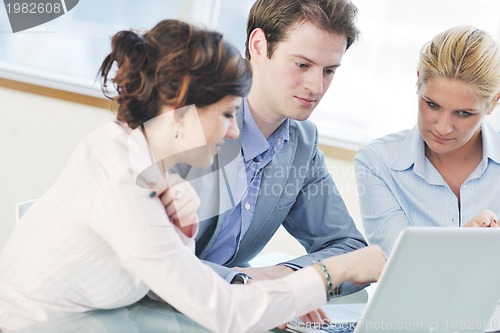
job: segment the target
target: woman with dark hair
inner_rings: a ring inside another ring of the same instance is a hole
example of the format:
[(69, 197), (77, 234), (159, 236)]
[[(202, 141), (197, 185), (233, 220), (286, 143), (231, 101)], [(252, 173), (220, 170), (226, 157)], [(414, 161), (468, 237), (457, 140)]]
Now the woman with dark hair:
[[(177, 309), (207, 328), (220, 332), (264, 331), (319, 307), (333, 294), (333, 289), (342, 282), (368, 283), (377, 279), (385, 259), (379, 248), (371, 247), (325, 260), (278, 280), (257, 282), (246, 285), (230, 285), (195, 256), (193, 249), (197, 228), (196, 217), (191, 214), (198, 201), (187, 182), (181, 186), (167, 171), (177, 163), (188, 163), (197, 166), (210, 165), (225, 139), (235, 138), (240, 134), (233, 115), (250, 89), (251, 74), (248, 64), (219, 33), (198, 29), (186, 23), (174, 20), (165, 20), (143, 35), (128, 31), (119, 32), (113, 37), (111, 54), (103, 61), (100, 71), (105, 91), (110, 78), (117, 92), (118, 113), (116, 120), (93, 132), (78, 145), (64, 171), (56, 182), (24, 216), (0, 254), (0, 329), (15, 329), (70, 313), (127, 306), (143, 298), (150, 290)], [(157, 195), (164, 191), (171, 194), (162, 199)], [(169, 201), (166, 210), (161, 200)]]

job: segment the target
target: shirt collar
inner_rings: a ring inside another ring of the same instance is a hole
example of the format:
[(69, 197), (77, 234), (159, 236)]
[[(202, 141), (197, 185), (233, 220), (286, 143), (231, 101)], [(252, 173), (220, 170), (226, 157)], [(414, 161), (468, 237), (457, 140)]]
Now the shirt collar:
[(149, 145), (140, 127), (138, 127), (132, 130), (125, 123), (117, 122), (118, 125), (122, 127), (127, 134), (127, 143), (131, 170), (136, 184), (144, 188), (150, 188), (152, 184), (157, 184), (163, 177), (159, 164), (160, 162), (155, 160), (150, 150)]
[(400, 171), (409, 169), (410, 167), (414, 166), (415, 171), (419, 170), (423, 170), (425, 166), (425, 147), (424, 142), (420, 135), (418, 125), (415, 125), (410, 131), (404, 142), (400, 147), (399, 150), (394, 151), (392, 158), (388, 164), (394, 170)]
[[(401, 171), (409, 168), (413, 165), (415, 174), (423, 175), (425, 171), (425, 146), (424, 141), (421, 136), (417, 124), (415, 126), (409, 133), (404, 143), (398, 151), (395, 151), (392, 159), (389, 164), (392, 169)], [(482, 125), (483, 159), (482, 163), (485, 169), (489, 159), (498, 164), (500, 164), (500, 145), (497, 144), (500, 142), (500, 133), (494, 129), (488, 121), (484, 121)]]
[(258, 127), (250, 111), (247, 98), (245, 99), (243, 105), (243, 111), (242, 138), (242, 149), (245, 162), (246, 162), (268, 151), (271, 146), (281, 146), (289, 140), (289, 119), (287, 118), (270, 137), (268, 141), (266, 139)]
[(500, 164), (500, 144), (499, 146), (500, 138), (500, 133), (496, 130), (493, 127), (488, 121), (483, 121), (482, 130), (483, 154), (483, 162), (485, 166), (488, 158), (489, 159), (498, 164)]

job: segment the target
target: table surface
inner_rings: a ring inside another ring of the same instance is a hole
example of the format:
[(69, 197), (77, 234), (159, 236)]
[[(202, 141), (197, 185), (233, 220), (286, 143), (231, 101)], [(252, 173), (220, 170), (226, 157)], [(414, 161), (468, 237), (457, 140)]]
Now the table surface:
[[(167, 303), (159, 302), (151, 300), (146, 297), (142, 300), (127, 307), (111, 310), (99, 310), (65, 316), (59, 319), (31, 326), (21, 330), (15, 331), (15, 333), (57, 333), (61, 332), (92, 333), (167, 333), (186, 333), (210, 332), (186, 316), (180, 313)], [(376, 288), (377, 284), (372, 284), (371, 286), (351, 295), (340, 297), (330, 302), (334, 304), (366, 303), (368, 299), (372, 295)], [(265, 257), (263, 262), (258, 264), (269, 264), (267, 261), (276, 259), (276, 253)], [(496, 311), (492, 319), (500, 323), (500, 305)], [(278, 329), (265, 332), (286, 332)]]
[[(145, 297), (144, 299), (136, 303), (126, 307), (112, 310), (99, 310), (69, 315), (58, 319), (31, 326), (21, 330), (15, 331), (15, 333), (87, 333), (165, 333), (186, 333), (211, 332), (180, 313), (167, 303), (154, 301)], [(333, 301), (336, 303), (363, 303), (367, 301), (368, 295), (366, 291), (362, 291), (348, 296), (341, 297)], [(272, 253), (264, 256), (255, 261), (252, 266), (268, 265), (283, 259), (283, 254)], [(274, 329), (266, 332), (287, 332), (278, 329)]]
[[(144, 298), (144, 299), (130, 306), (118, 309), (110, 310), (99, 310), (65, 316), (59, 319), (31, 326), (24, 329), (11, 332), (20, 333), (87, 333), (168, 333), (200, 333), (211, 332), (177, 311), (167, 303), (159, 302)], [(330, 303), (334, 304), (365, 303), (370, 293), (370, 287), (368, 291), (364, 290), (354, 294), (336, 299)], [(500, 306), (499, 306), (493, 318), (500, 318)], [(278, 329), (274, 329), (266, 332), (286, 332)]]
[[(9, 333), (70, 333), (74, 332), (83, 333), (161, 333), (187, 333), (204, 333), (209, 331), (177, 311), (172, 307), (165, 303), (154, 301), (146, 298), (136, 303), (127, 307), (111, 310), (99, 310), (65, 316), (58, 319), (30, 326), (21, 330), (9, 331)], [(268, 332), (286, 332), (277, 329)]]

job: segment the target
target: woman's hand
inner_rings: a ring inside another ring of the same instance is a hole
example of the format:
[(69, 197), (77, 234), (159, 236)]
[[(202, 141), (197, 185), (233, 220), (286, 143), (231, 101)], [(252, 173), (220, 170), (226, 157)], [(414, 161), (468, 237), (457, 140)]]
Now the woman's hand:
[(201, 202), (199, 197), (190, 183), (176, 174), (170, 174), (165, 179), (164, 184), (159, 184), (155, 190), (165, 208), (165, 211), (171, 222), (175, 224), (187, 237), (193, 237), (197, 229), (198, 217), (196, 213), (200, 206)]
[(496, 215), (490, 210), (486, 209), (481, 212), (470, 221), (465, 224), (464, 227), (499, 227), (498, 223), (496, 219)]
[(375, 245), (370, 245), (370, 246), (323, 260), (332, 278), (332, 282), (337, 285), (343, 282), (351, 282), (357, 284), (363, 284), (377, 281), (381, 273), (386, 261), (386, 256), (379, 246)]

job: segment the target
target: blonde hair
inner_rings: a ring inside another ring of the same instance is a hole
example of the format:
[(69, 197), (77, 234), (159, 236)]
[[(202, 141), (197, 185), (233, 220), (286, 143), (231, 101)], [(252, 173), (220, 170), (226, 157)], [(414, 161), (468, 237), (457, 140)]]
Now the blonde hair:
[(416, 84), (418, 89), (432, 77), (441, 77), (461, 80), (469, 84), (472, 92), (487, 102), (489, 107), (494, 108), (499, 104), (498, 97), (500, 93), (500, 51), (499, 46), (491, 36), (483, 30), (470, 26), (459, 26), (447, 30), (437, 35), (422, 48), (418, 65), (419, 77)]

